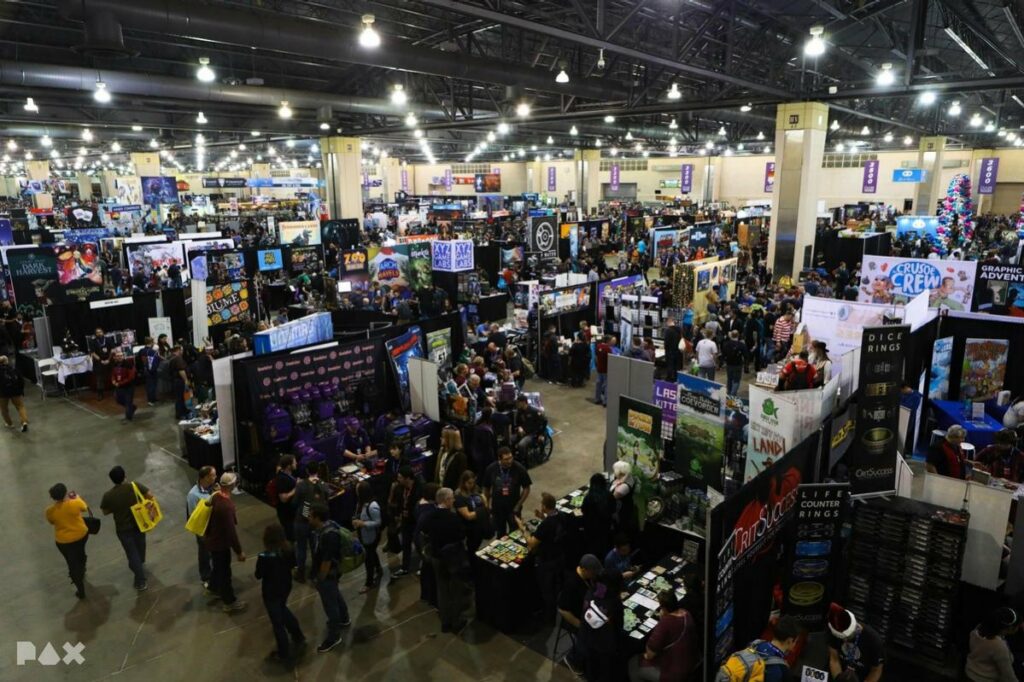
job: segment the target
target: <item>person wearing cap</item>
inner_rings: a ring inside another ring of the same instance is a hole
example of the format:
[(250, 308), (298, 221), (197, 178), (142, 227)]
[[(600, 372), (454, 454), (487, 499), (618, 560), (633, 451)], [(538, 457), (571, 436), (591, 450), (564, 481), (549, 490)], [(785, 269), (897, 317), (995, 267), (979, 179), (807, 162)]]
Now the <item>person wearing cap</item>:
[(844, 674), (848, 675), (852, 672), (860, 682), (880, 682), (883, 673), (884, 653), (884, 644), (880, 635), (870, 626), (858, 622), (853, 613), (834, 603), (829, 607), (828, 622), (830, 634), (828, 643), (829, 653), (829, 670), (834, 680)]
[[(558, 611), (564, 624), (574, 635), (578, 633), (583, 619), (583, 605), (585, 596), (592, 589), (603, 572), (603, 566), (599, 558), (592, 554), (585, 554), (581, 558), (576, 569), (563, 585), (558, 600)], [(585, 654), (579, 638), (575, 636), (572, 649), (562, 660), (570, 670), (578, 674), (582, 672), (585, 661)]]
[(1013, 657), (1005, 638), (1020, 629), (1021, 619), (1016, 610), (1008, 607), (1001, 607), (990, 612), (982, 622), (970, 633), (969, 646), (965, 669), (966, 678), (972, 682), (1017, 682), (1018, 678), (1014, 672)]
[(346, 423), (346, 430), (341, 439), (342, 453), (345, 458), (359, 464), (377, 455), (371, 444), (369, 436), (356, 417), (348, 417)]
[(1024, 453), (1016, 447), (1017, 437), (1014, 429), (1004, 428), (995, 434), (994, 444), (987, 446), (978, 453), (975, 466), (980, 465), (995, 477), (1010, 480), (1017, 483), (1021, 483), (1024, 476)]
[(961, 447), (966, 438), (967, 433), (965, 427), (958, 425), (952, 425), (948, 429), (944, 438), (933, 445), (929, 448), (926, 459), (927, 472), (964, 480), (967, 476), (966, 458)]
[(828, 351), (827, 344), (822, 341), (812, 341), (811, 346), (810, 361), (815, 370), (815, 386), (823, 386), (831, 380), (832, 376), (832, 362), (828, 355)]
[(242, 549), (237, 533), (237, 513), (231, 494), (237, 483), (237, 474), (230, 472), (221, 475), (219, 489), (211, 495), (210, 502), (212, 509), (204, 539), (212, 561), (212, 573), (207, 591), (211, 597), (211, 604), (219, 600), (223, 602), (223, 610), (228, 613), (240, 611), (246, 607), (245, 603), (237, 599), (233, 589), (231, 569), (231, 552), (234, 551), (239, 561), (246, 561), (246, 556)]

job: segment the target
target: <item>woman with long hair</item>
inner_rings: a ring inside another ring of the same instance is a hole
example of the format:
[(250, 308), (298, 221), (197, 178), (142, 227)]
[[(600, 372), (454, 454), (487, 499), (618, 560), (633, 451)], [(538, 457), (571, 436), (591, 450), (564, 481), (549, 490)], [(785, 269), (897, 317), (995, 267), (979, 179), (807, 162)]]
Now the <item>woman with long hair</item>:
[(477, 475), (470, 470), (465, 470), (462, 474), (455, 492), (455, 511), (463, 521), (465, 526), (467, 550), (473, 554), (479, 547), (483, 540), (493, 536), (493, 527), (490, 520), (489, 511), (477, 486)]
[(76, 596), (80, 599), (85, 598), (84, 581), (87, 558), (85, 548), (88, 538), (88, 530), (82, 515), (88, 508), (87, 503), (72, 491), (70, 493), (64, 483), (57, 483), (48, 490), (53, 503), (46, 509), (46, 519), (54, 528), (57, 547), (66, 561), (70, 578), (76, 589)]
[(467, 467), (467, 458), (464, 449), (461, 431), (453, 425), (447, 425), (442, 431), (440, 448), (437, 460), (437, 467), (434, 481), (441, 486), (456, 489), (462, 473)]
[(382, 521), (382, 512), (369, 481), (362, 481), (356, 486), (357, 504), (353, 525), (359, 535), (359, 539), (365, 550), (365, 569), (366, 577), (364, 586), (360, 589), (360, 593), (365, 593), (378, 586), (383, 573), (377, 549), (380, 541)]
[(272, 626), (278, 648), (271, 653), (269, 658), (290, 667), (295, 659), (295, 651), (291, 648), (293, 643), (297, 648), (306, 642), (305, 638), (296, 618), (286, 604), (292, 588), (292, 576), (291, 571), (294, 564), (289, 543), (282, 526), (278, 523), (273, 523), (266, 526), (263, 535), (264, 550), (258, 556), (255, 571), (256, 580), (261, 580), (262, 599)]

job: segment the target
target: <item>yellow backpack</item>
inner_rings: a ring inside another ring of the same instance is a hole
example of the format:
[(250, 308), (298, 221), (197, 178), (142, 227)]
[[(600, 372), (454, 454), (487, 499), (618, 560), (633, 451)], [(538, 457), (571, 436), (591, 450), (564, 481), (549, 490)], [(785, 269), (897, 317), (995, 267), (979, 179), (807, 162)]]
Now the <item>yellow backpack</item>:
[(776, 656), (763, 656), (755, 649), (764, 640), (754, 640), (746, 648), (731, 655), (721, 667), (714, 682), (764, 682), (766, 666), (771, 665), (787, 665), (784, 659)]

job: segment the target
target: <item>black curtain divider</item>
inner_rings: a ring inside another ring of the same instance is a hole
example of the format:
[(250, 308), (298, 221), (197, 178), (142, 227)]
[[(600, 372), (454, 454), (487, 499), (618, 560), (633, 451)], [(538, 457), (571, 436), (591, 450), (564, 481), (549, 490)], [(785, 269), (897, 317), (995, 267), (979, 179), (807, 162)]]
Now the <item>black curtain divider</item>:
[(917, 391), (921, 374), (930, 368), (932, 352), (940, 317), (936, 317), (906, 337), (905, 344), (905, 358), (903, 379), (907, 384)]
[(66, 333), (70, 331), (72, 337), (84, 350), (87, 338), (91, 336), (97, 327), (103, 328), (106, 332), (128, 329), (134, 330), (138, 344), (148, 333), (148, 319), (156, 316), (156, 303), (158, 292), (133, 293), (131, 304), (113, 306), (91, 309), (88, 301), (77, 301), (53, 304), (47, 307), (46, 312), (50, 322), (51, 337), (54, 345), (60, 345)]
[[(486, 245), (480, 245), (474, 246), (474, 260), (477, 270), (482, 269), (486, 274), (491, 287), (497, 287), (498, 276), (501, 269), (501, 246), (497, 243), (493, 242)], [(436, 277), (438, 273), (434, 273)]]
[(186, 304), (186, 300), (190, 295), (190, 289), (181, 288), (165, 289), (160, 292), (162, 296), (164, 316), (169, 317), (171, 321), (172, 333), (175, 340), (189, 337), (191, 333), (191, 313), (190, 306)]

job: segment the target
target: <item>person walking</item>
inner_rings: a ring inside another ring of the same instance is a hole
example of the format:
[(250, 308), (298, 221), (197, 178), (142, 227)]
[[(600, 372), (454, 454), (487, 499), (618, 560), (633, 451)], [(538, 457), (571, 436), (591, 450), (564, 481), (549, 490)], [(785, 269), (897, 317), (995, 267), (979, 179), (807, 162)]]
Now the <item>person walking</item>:
[(67, 563), (69, 576), (76, 589), (76, 598), (85, 599), (85, 585), (84, 581), (87, 557), (85, 550), (89, 532), (81, 514), (88, 511), (88, 505), (73, 492), (69, 492), (64, 483), (58, 483), (50, 488), (49, 493), (52, 503), (46, 510), (45, 515), (48, 522), (54, 527), (56, 545)]
[(0, 413), (7, 428), (14, 428), (9, 412), (9, 405), (13, 403), (21, 421), (20, 430), (26, 433), (29, 429), (28, 417), (24, 402), (24, 379), (6, 355), (0, 355)]
[(154, 406), (158, 398), (158, 382), (159, 378), (158, 371), (159, 366), (162, 361), (152, 337), (145, 337), (143, 347), (139, 351), (136, 357), (144, 378), (147, 401), (148, 406)]
[(594, 402), (604, 406), (607, 402), (607, 387), (608, 357), (612, 352), (612, 348), (609, 337), (605, 334), (595, 347), (595, 357), (596, 381)]
[(239, 561), (244, 562), (246, 558), (237, 535), (237, 512), (231, 494), (237, 482), (237, 473), (226, 472), (221, 476), (219, 489), (212, 494), (210, 499), (212, 510), (204, 539), (212, 561), (212, 572), (208, 588), (214, 595), (210, 603), (221, 601), (223, 610), (228, 613), (240, 611), (246, 608), (246, 603), (237, 599), (232, 584), (231, 561), (231, 551), (234, 551)]
[(263, 539), (264, 550), (258, 555), (255, 570), (255, 578), (261, 581), (261, 589), (262, 599), (275, 636), (277, 647), (268, 657), (290, 667), (294, 664), (298, 648), (305, 644), (306, 639), (295, 616), (286, 604), (292, 588), (292, 578), (291, 571), (294, 561), (291, 555), (291, 548), (286, 538), (284, 528), (278, 524), (269, 524), (264, 528)]
[(307, 465), (307, 478), (300, 480), (296, 483), (295, 492), (292, 498), (295, 506), (294, 527), (296, 570), (294, 577), (297, 582), (304, 583), (306, 579), (306, 558), (312, 535), (312, 531), (309, 520), (309, 515), (313, 506), (322, 504), (327, 505), (328, 492), (318, 476), (318, 463), (312, 462)]
[(135, 359), (127, 356), (118, 348), (113, 355), (111, 373), (111, 383), (114, 388), (116, 402), (124, 407), (124, 423), (132, 421), (136, 408), (134, 404), (134, 384), (136, 376)]
[(428, 556), (433, 567), (437, 589), (437, 600), (442, 632), (460, 632), (466, 623), (462, 616), (465, 594), (468, 588), (466, 578), (469, 569), (468, 558), (465, 545), (465, 529), (454, 509), (454, 492), (449, 488), (440, 488), (436, 495), (436, 507), (423, 522), (423, 531), (429, 539)]
[(358, 534), (360, 542), (363, 546), (365, 551), (365, 566), (366, 580), (359, 593), (365, 593), (378, 586), (383, 573), (377, 549), (380, 541), (382, 524), (382, 510), (374, 494), (373, 489), (369, 481), (362, 481), (356, 486), (357, 504), (356, 513), (352, 523)]
[(317, 648), (318, 653), (326, 653), (341, 643), (341, 630), (351, 625), (347, 605), (340, 591), (338, 583), (341, 576), (342, 538), (341, 529), (336, 522), (330, 519), (328, 507), (319, 504), (312, 507), (309, 517), (309, 523), (313, 531), (313, 564), (315, 572), (314, 582), (327, 620), (327, 632), (323, 641)]
[(183, 348), (179, 345), (174, 345), (169, 362), (169, 367), (172, 383), (172, 388), (175, 401), (175, 418), (179, 420), (187, 418), (188, 412), (185, 398), (185, 394), (190, 384), (187, 370), (188, 364), (183, 356)]
[(414, 571), (413, 561), (414, 557), (413, 545), (416, 523), (416, 508), (421, 497), (424, 483), (411, 466), (407, 464), (400, 468), (397, 479), (398, 485), (394, 493), (396, 505), (395, 517), (398, 521), (398, 525), (401, 541), (401, 567), (390, 574), (393, 581)]
[(679, 346), (682, 339), (682, 332), (672, 317), (668, 317), (663, 333), (664, 349), (665, 353), (664, 355), (666, 378), (669, 381), (675, 382), (677, 373), (681, 365), (681, 357)]
[(728, 337), (723, 346), (722, 355), (725, 362), (727, 378), (727, 395), (738, 396), (739, 394), (744, 364), (747, 359), (747, 346), (740, 340), (739, 331), (734, 329), (728, 332)]
[(116, 533), (124, 551), (130, 568), (134, 576), (134, 588), (138, 591), (145, 591), (148, 587), (144, 567), (146, 556), (146, 536), (139, 528), (132, 511), (132, 507), (137, 501), (136, 493), (147, 499), (154, 499), (153, 493), (144, 485), (136, 481), (126, 482), (126, 474), (123, 468), (117, 464), (107, 474), (114, 485), (104, 494), (100, 504), (101, 511), (106, 515), (114, 515)]
[(271, 502), (275, 507), (278, 520), (284, 530), (285, 536), (289, 543), (294, 543), (294, 529), (296, 513), (295, 495), (297, 484), (295, 473), (297, 462), (294, 455), (286, 454), (280, 457), (274, 479), (273, 495), (277, 498)]
[[(197, 482), (188, 492), (186, 498), (186, 520), (190, 517), (199, 503), (210, 498), (211, 494), (215, 491), (217, 478), (216, 469), (212, 466), (204, 466), (199, 469)], [(210, 554), (206, 547), (205, 540), (203, 536), (196, 536), (198, 548), (197, 553), (200, 578), (204, 588), (209, 588), (208, 584), (212, 575), (212, 562)]]
[(698, 369), (698, 373), (700, 377), (713, 381), (715, 380), (718, 352), (718, 346), (712, 339), (714, 333), (712, 329), (705, 328), (702, 333), (703, 337), (696, 345), (695, 350), (697, 355)]

